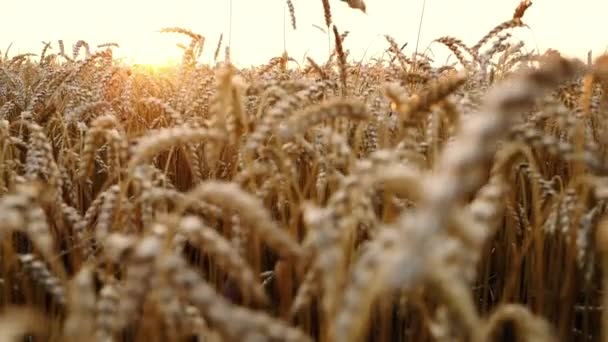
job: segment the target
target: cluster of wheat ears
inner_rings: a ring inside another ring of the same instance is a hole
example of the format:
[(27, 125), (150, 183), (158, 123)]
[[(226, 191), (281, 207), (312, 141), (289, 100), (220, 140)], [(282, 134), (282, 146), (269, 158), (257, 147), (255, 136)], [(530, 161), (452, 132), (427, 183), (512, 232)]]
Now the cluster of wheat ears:
[[(555, 50), (531, 54), (507, 32), (525, 25), (522, 19), (530, 1), (523, 1), (512, 16), (472, 46), (447, 35), (435, 41), (456, 55), (458, 64), (434, 67), (427, 55), (406, 56), (388, 35), (386, 57), (362, 63), (348, 61), (347, 35), (332, 24), (328, 1), (324, 1), (326, 22), (335, 50), (324, 64), (310, 58), (301, 66), (285, 53), (261, 67), (238, 69), (230, 63), (229, 53), (212, 66), (197, 63), (206, 38), (180, 27), (162, 30), (189, 36), (181, 65), (160, 71), (123, 65), (111, 55), (116, 44), (102, 44), (93, 52), (87, 42), (79, 41), (69, 56), (60, 40), (57, 54), (49, 42), (40, 54), (0, 58), (0, 341), (429, 341), (582, 341), (607, 339), (608, 317), (601, 312), (608, 285), (608, 55), (586, 62), (564, 58)], [(221, 38), (214, 57), (220, 55)]]

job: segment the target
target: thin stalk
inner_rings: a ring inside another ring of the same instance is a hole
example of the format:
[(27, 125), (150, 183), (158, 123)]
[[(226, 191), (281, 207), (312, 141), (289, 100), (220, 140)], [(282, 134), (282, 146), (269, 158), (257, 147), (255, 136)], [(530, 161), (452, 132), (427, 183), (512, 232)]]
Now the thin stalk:
[(416, 61), (420, 38), (422, 25), (425, 11), (426, 1), (427, 0), (423, 0), (423, 2), (420, 19), (419, 24), (419, 26), (417, 36), (415, 51), (414, 53), (413, 60), (414, 65), (416, 65)]
[(329, 29), (329, 25), (328, 27), (327, 35), (328, 41), (328, 61), (331, 56), (331, 34)]
[(229, 26), (228, 43), (228, 47), (231, 48), (232, 27), (233, 11), (233, 1), (231, 0), (229, 0)]
[(284, 52), (286, 52), (286, 16), (287, 2), (284, 2), (283, 19), (283, 42)]

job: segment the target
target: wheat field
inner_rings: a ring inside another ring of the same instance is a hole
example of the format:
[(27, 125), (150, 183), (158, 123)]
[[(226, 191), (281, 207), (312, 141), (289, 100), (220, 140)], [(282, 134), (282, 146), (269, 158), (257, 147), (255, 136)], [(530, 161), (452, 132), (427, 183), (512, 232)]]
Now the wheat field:
[[(509, 31), (525, 26), (524, 15), (531, 3), (527, 0), (473, 45), (447, 35), (434, 41), (454, 55), (456, 63), (438, 66), (425, 54), (405, 55), (395, 40), (387, 35), (385, 56), (367, 63), (355, 62), (348, 54), (348, 33), (333, 25), (329, 1), (323, 0), (325, 22), (333, 51), (328, 60), (299, 63), (286, 53), (259, 67), (236, 69), (222, 40), (211, 48), (203, 35), (176, 26), (161, 31), (189, 38), (180, 66), (151, 68), (125, 65), (113, 57), (115, 42), (94, 46), (80, 40), (67, 52), (62, 41), (46, 44), (40, 54), (0, 55), (0, 341), (325, 341), (608, 341), (608, 296), (608, 168), (608, 55), (582, 61), (562, 56), (557, 50), (530, 53)], [(197, 62), (204, 48), (216, 49), (212, 66)], [(365, 11), (363, 1), (348, 1), (353, 8)], [(293, 27), (297, 11), (288, 0)]]

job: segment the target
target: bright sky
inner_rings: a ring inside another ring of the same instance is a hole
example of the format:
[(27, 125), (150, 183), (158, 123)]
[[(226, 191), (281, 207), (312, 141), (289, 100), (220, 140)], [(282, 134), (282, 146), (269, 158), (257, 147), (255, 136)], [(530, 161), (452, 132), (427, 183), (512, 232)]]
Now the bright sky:
[[(11, 55), (28, 52), (40, 53), (43, 41), (52, 41), (56, 52), (58, 39), (63, 39), (67, 50), (79, 39), (84, 39), (93, 47), (104, 42), (116, 42), (120, 44), (117, 54), (142, 63), (159, 63), (180, 58), (181, 52), (176, 43), (188, 43), (188, 39), (176, 34), (157, 32), (164, 27), (180, 26), (201, 34), (207, 38), (204, 61), (210, 61), (221, 32), (227, 44), (229, 29), (229, 0), (106, 0), (102, 1), (64, 0), (14, 0), (3, 3), (0, 21), (0, 49), (3, 53), (12, 41)], [(608, 48), (608, 36), (602, 35), (606, 27), (601, 25), (608, 11), (608, 0), (533, 0), (533, 4), (523, 19), (532, 29), (521, 28), (512, 32), (515, 36), (528, 42), (527, 48), (555, 48), (571, 56), (585, 58), (587, 51), (592, 49), (596, 57)], [(354, 58), (378, 56), (388, 46), (382, 34), (390, 34), (400, 43), (408, 42), (405, 52), (411, 54), (415, 47), (422, 0), (366, 0), (367, 14), (351, 9), (342, 1), (330, 0), (334, 22), (341, 31), (351, 31), (344, 45)], [(432, 40), (447, 35), (457, 37), (472, 45), (497, 24), (510, 18), (520, 0), (428, 0), (418, 50), (424, 50)], [(280, 55), (283, 49), (284, 0), (233, 0), (232, 59), (237, 65), (260, 64)], [(287, 51), (300, 62), (308, 55), (321, 62), (327, 57), (328, 37), (312, 24), (325, 27), (321, 0), (293, 0), (297, 19), (297, 31), (292, 31), (287, 14)], [(445, 48), (435, 44), (432, 49), (437, 57), (446, 58)]]

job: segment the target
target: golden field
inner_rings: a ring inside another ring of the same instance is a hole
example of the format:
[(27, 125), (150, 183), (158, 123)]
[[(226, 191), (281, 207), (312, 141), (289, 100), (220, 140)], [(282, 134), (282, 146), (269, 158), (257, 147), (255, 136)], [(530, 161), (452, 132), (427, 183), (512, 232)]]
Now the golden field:
[[(0, 57), (0, 341), (339, 341), (608, 341), (608, 314), (603, 312), (608, 281), (608, 55), (583, 61), (566, 58), (557, 51), (530, 52), (508, 32), (523, 25), (529, 1), (523, 1), (507, 19), (471, 45), (448, 35), (434, 41), (455, 55), (455, 63), (438, 66), (425, 54), (405, 55), (391, 36), (386, 36), (386, 54), (368, 63), (355, 62), (348, 53), (348, 34), (332, 24), (329, 2), (325, 0), (325, 22), (333, 53), (328, 60), (299, 63), (286, 53), (256, 68), (236, 68), (221, 40), (212, 48), (204, 36), (176, 26), (161, 31), (188, 37), (180, 66), (159, 68), (126, 65), (113, 57), (114, 42), (94, 47), (80, 40), (67, 52), (62, 41), (46, 44), (40, 53)], [(215, 50), (214, 65), (198, 63), (203, 48)], [(289, 1), (293, 26), (297, 14)], [(358, 0), (352, 7), (364, 10)]]

